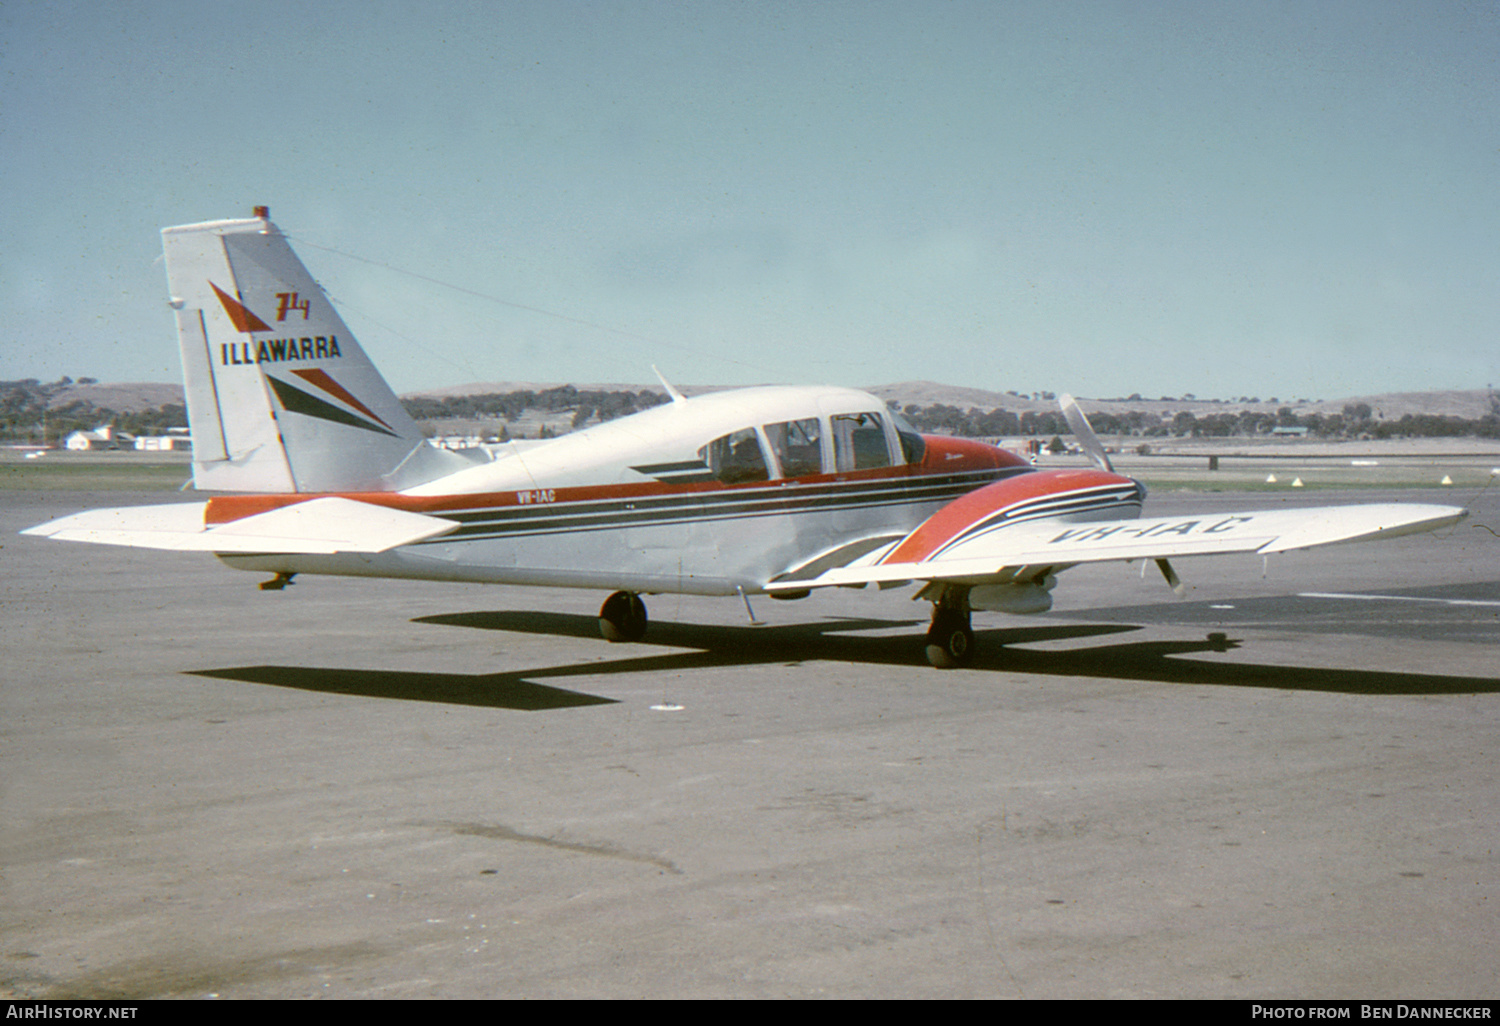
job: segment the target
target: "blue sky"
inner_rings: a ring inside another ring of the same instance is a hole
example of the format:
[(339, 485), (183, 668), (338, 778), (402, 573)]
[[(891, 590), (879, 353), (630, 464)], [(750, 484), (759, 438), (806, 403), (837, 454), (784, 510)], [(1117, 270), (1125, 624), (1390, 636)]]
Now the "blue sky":
[(922, 378), (1003, 391), (1326, 398), (1387, 391), (1500, 385), (1500, 10), (1495, 3), (1337, 2), (665, 2), (39, 2), (5, 0), (0, 22), (0, 377), (177, 381), (179, 369), (156, 233), (161, 226), (242, 215), (265, 203), (398, 392), (480, 380), (648, 382), (653, 362), (677, 383), (882, 383)]

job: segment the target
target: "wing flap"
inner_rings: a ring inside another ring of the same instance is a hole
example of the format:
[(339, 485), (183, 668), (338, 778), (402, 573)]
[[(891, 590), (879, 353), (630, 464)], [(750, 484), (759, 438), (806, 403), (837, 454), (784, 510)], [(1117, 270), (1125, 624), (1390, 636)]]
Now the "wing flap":
[(928, 560), (895, 562), (888, 558), (902, 546), (880, 550), (809, 579), (770, 583), (767, 591), (908, 580), (938, 580), (980, 584), (1014, 582), (1018, 567), (1064, 568), (1082, 563), (1167, 558), (1247, 552), (1273, 553), (1330, 544), (1387, 538), (1450, 527), (1468, 514), (1462, 508), (1434, 505), (1391, 503), (1303, 509), (1081, 522), (1048, 520), (999, 525), (994, 530), (975, 533)]
[(24, 530), (24, 534), (61, 540), (182, 551), (201, 551), (225, 553), (294, 553), (299, 554), (376, 553), (448, 533), (458, 527), (458, 522), (336, 497), (325, 497), (298, 503), (211, 527), (204, 525), (206, 502), (119, 508), (87, 511)]

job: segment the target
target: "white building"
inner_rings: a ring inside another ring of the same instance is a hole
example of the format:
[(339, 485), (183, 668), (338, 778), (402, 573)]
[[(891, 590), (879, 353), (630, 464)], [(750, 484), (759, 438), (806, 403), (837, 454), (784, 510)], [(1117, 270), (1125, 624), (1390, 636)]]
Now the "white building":
[(66, 449), (76, 451), (90, 451), (132, 449), (139, 451), (190, 451), (192, 443), (188, 427), (169, 428), (165, 434), (152, 436), (135, 436), (119, 431), (108, 425), (103, 425), (91, 431), (76, 431), (67, 436), (63, 444)]
[(67, 436), (64, 442), (64, 447), (69, 450), (80, 451), (118, 449), (122, 441), (128, 441), (129, 436), (117, 436), (112, 426), (105, 424), (91, 431), (76, 431)]
[(141, 451), (191, 451), (192, 442), (188, 427), (184, 427), (168, 428), (166, 435), (150, 436), (137, 436), (134, 440), (135, 449)]

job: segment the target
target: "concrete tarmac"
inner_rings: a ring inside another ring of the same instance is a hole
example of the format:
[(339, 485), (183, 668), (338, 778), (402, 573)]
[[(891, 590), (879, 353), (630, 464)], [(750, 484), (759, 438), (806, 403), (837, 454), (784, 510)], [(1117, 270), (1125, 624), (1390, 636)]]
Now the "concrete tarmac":
[(165, 497), (32, 491), (0, 494), (0, 589), (5, 637), (0, 719), (0, 997), (449, 997), (1500, 998), (1494, 946), (1500, 914), (1500, 495), (1439, 491), (1153, 497), (1149, 513), (1391, 499), (1472, 505), (1472, 519), (1441, 534), (1300, 553), (1179, 561), (1190, 595), (1178, 600), (1155, 573), (1115, 564), (1066, 572), (1046, 617), (975, 616), (981, 653), (972, 669), (932, 671), (920, 653), (928, 609), (904, 591), (821, 593), (798, 603), (756, 599), (754, 627), (740, 602), (655, 596), (645, 643), (613, 646), (597, 638), (598, 593), (316, 578), (275, 593), (206, 557), (47, 542), (14, 532), (80, 508)]

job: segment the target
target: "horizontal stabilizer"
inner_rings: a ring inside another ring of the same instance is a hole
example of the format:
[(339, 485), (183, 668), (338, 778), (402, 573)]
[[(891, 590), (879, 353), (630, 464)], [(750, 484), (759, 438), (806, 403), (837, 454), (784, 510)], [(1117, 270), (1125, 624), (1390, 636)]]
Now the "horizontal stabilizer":
[(935, 558), (912, 561), (890, 561), (890, 556), (902, 549), (899, 542), (810, 579), (782, 580), (767, 584), (767, 591), (913, 580), (950, 581), (974, 584), (1014, 582), (1019, 571), (1046, 568), (1060, 569), (1080, 563), (1170, 558), (1243, 552), (1273, 553), (1337, 543), (1373, 540), (1435, 530), (1458, 523), (1467, 513), (1462, 508), (1434, 505), (1391, 503), (1317, 508), (1081, 522), (1052, 519), (1011, 524), (947, 546)]
[(24, 530), (23, 534), (63, 540), (170, 550), (227, 553), (293, 553), (302, 554), (375, 553), (445, 534), (459, 527), (457, 522), (337, 497), (326, 497), (301, 502), (212, 527), (205, 525), (204, 516), (207, 502), (131, 507), (87, 511)]

